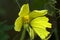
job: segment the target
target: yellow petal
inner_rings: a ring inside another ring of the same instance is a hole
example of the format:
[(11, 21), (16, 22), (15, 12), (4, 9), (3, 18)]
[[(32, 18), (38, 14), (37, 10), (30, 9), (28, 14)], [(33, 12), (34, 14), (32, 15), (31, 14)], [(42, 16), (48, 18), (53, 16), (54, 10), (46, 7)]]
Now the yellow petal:
[(51, 32), (49, 32), (45, 29), (40, 28), (36, 28), (32, 27), (33, 29), (36, 33), (42, 40), (46, 38), (50, 33)]
[(22, 18), (20, 17), (18, 17), (15, 22), (15, 25), (14, 30), (19, 32), (20, 30), (21, 32), (22, 24)]
[(24, 4), (21, 8), (19, 14), (19, 16), (23, 16), (28, 15), (29, 11), (29, 5), (28, 4)]
[(30, 15), (31, 19), (32, 19), (37, 17), (46, 15), (48, 10), (35, 10), (31, 12)]
[(44, 16), (45, 17), (40, 17), (36, 18), (31, 21), (31, 26), (36, 27), (43, 28), (47, 28), (45, 27), (51, 28), (52, 24), (51, 26), (51, 23), (47, 22), (50, 20), (48, 18)]
[(51, 33), (47, 31), (46, 28), (46, 27), (51, 28), (51, 23), (47, 22), (50, 20), (48, 18), (44, 16), (45, 17), (38, 17), (32, 20), (30, 24), (31, 24), (32, 27), (37, 34), (41, 39), (45, 39), (48, 35), (49, 34)]

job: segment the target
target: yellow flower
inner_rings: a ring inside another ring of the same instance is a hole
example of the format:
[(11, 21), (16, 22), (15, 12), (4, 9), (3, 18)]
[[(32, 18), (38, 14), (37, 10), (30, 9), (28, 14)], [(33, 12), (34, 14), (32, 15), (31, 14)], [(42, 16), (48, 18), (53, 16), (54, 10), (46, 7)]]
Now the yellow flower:
[(34, 32), (42, 39), (44, 39), (51, 33), (47, 31), (46, 28), (51, 28), (52, 27), (51, 23), (47, 22), (50, 20), (45, 16), (47, 14), (48, 10), (33, 10), (31, 13), (29, 10), (29, 4), (24, 4), (21, 8), (21, 9), (18, 15), (20, 16), (16, 19), (15, 24), (15, 28), (14, 26), (15, 31), (16, 31), (20, 32), (23, 25), (26, 23), (32, 26), (30, 27), (29, 25), (29, 29), (27, 29), (31, 31), (28, 31), (31, 38), (33, 39), (34, 37)]

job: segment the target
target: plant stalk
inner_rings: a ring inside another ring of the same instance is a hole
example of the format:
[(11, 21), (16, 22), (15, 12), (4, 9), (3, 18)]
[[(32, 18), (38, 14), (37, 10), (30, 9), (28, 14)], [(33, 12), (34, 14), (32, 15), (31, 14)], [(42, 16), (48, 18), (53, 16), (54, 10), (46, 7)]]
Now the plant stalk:
[(20, 40), (24, 40), (25, 37), (26, 29), (24, 29), (21, 36)]
[(26, 32), (27, 27), (28, 29), (28, 24), (24, 24), (24, 29), (21, 36), (20, 40), (24, 40)]

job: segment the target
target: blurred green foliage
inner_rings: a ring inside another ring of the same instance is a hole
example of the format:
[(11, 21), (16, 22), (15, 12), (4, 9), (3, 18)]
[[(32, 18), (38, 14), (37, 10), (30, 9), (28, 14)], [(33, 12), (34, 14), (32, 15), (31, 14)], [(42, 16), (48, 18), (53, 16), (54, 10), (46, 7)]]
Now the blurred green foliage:
[(13, 25), (7, 25), (0, 22), (0, 32), (8, 31), (12, 29), (13, 27)]
[[(53, 16), (55, 13), (56, 10), (58, 10), (55, 8), (55, 5), (57, 3), (56, 0), (17, 0), (17, 2), (19, 2), (17, 3), (19, 7), (20, 6), (21, 7), (21, 5), (23, 5), (24, 3), (29, 3), (30, 4), (30, 8), (31, 10), (37, 10), (38, 9), (38, 10), (46, 9), (49, 10), (49, 12), (48, 15)], [(20, 3), (18, 4), (18, 3)], [(20, 4), (20, 5), (19, 4)]]
[(30, 5), (31, 9), (35, 10), (38, 9), (40, 10), (45, 9), (49, 10), (49, 11), (48, 15), (53, 16), (54, 15), (56, 10), (55, 7), (56, 0), (31, 0), (30, 4), (31, 6)]
[(8, 40), (9, 36), (7, 32), (8, 31), (12, 29), (13, 27), (13, 25), (7, 25), (3, 23), (5, 22), (0, 22), (0, 40)]

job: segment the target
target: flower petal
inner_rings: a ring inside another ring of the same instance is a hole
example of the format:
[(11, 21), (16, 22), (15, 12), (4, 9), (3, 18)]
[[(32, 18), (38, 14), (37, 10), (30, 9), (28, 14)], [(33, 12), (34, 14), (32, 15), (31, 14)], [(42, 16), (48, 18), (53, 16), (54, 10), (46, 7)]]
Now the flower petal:
[(28, 4), (24, 4), (21, 8), (20, 13), (19, 11), (19, 16), (23, 16), (28, 14), (29, 12), (29, 5)]
[(41, 39), (45, 39), (48, 35), (49, 34), (51, 33), (47, 31), (46, 28), (46, 27), (51, 28), (51, 24), (48, 22), (50, 20), (48, 18), (44, 16), (45, 17), (38, 17), (32, 20), (30, 24), (31, 24), (32, 27), (37, 34)]
[(41, 17), (35, 18), (35, 19), (31, 21), (31, 26), (36, 27), (43, 28), (47, 28), (45, 27), (51, 28), (51, 23), (47, 22), (50, 20), (48, 18), (44, 16), (45, 17)]
[(30, 16), (32, 19), (37, 17), (46, 15), (48, 10), (40, 10), (42, 11), (38, 10), (35, 10), (31, 12), (30, 15)]
[(42, 40), (46, 38), (50, 33), (51, 32), (49, 32), (45, 29), (40, 28), (42, 29), (39, 28), (34, 28), (33, 26), (33, 29), (36, 33)]
[(15, 28), (14, 26), (15, 31), (19, 31), (17, 32), (21, 31), (22, 25), (22, 18), (20, 17), (18, 17), (15, 22)]

